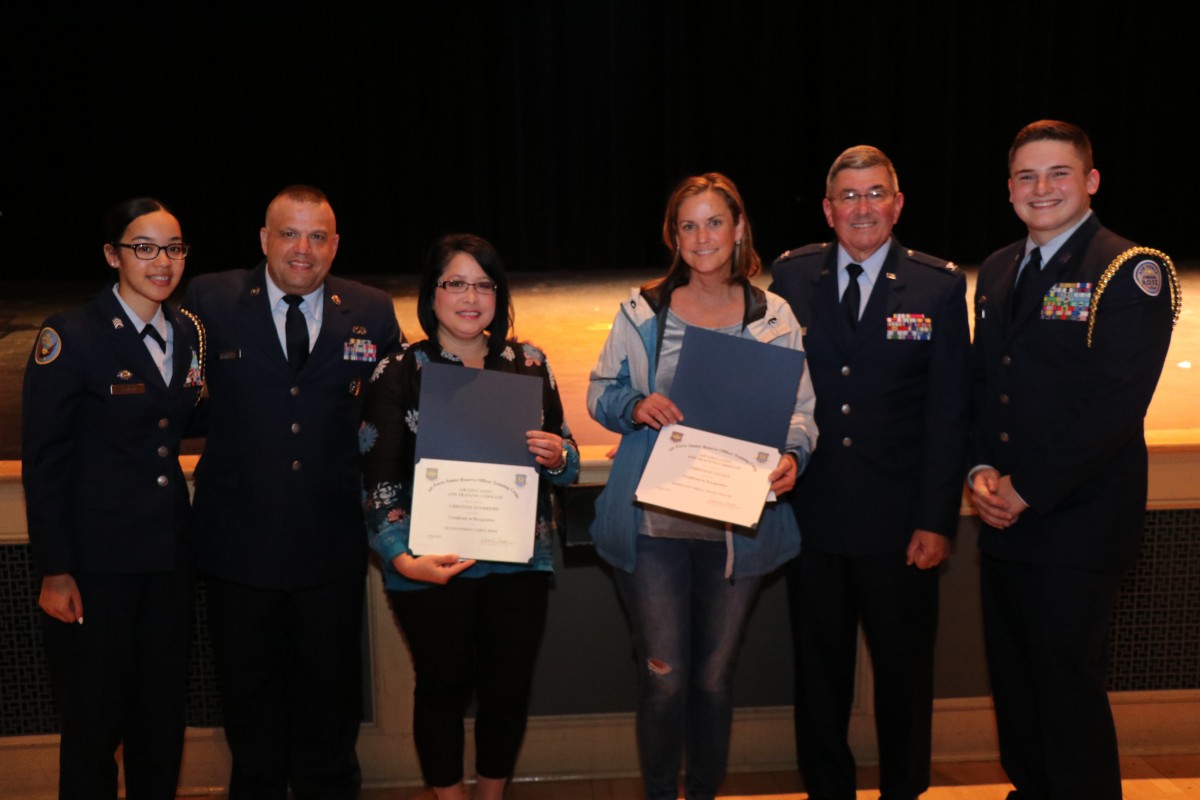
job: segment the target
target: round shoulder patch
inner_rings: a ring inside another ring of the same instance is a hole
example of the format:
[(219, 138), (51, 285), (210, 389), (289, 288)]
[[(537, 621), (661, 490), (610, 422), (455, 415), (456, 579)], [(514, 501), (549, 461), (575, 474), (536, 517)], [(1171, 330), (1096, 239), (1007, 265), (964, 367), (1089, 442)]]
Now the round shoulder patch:
[(1152, 259), (1146, 259), (1137, 263), (1133, 270), (1133, 278), (1139, 289), (1149, 296), (1154, 297), (1159, 295), (1162, 289), (1162, 271), (1160, 265)]
[(35, 347), (34, 360), (37, 365), (46, 365), (52, 363), (61, 354), (63, 345), (59, 334), (52, 328), (47, 326), (40, 331)]

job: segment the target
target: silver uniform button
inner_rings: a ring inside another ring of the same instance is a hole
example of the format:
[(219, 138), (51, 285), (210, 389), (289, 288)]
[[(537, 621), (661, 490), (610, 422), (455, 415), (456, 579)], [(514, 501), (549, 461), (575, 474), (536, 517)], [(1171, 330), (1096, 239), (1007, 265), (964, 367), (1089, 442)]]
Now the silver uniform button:
[(158, 426), (160, 429), (164, 429), (168, 428), (169, 424), (169, 420), (166, 418), (161, 418), (158, 422)]
[(156, 480), (158, 486), (163, 487), (167, 486), (169, 482), (169, 479), (167, 475), (159, 475)]
[(848, 404), (843, 404), (841, 407), (841, 413), (844, 415), (849, 415), (851, 412), (851, 406)]
[(301, 429), (300, 423), (292, 423), (290, 427), (290, 431), (294, 434), (298, 434)]
[(843, 366), (840, 371), (842, 376), (849, 376), (851, 372), (851, 368), (848, 366)]
[(852, 440), (849, 436), (842, 439), (842, 444), (844, 447), (848, 447), (852, 446)]
[(1000, 441), (1007, 443), (1010, 438), (1008, 432), (1000, 432), (999, 437)]
[(298, 460), (294, 460), (291, 465), (292, 471), (297, 472), (302, 469), (302, 463)]
[(1009, 404), (1010, 400), (1009, 396), (1005, 393), (1001, 393), (999, 397), (999, 402), (1005, 405)]
[(169, 456), (170, 452), (169, 448), (164, 445), (158, 447), (157, 453), (160, 457), (165, 458)]
[(1004, 355), (1001, 359), (1001, 363), (1006, 366), (1011, 365), (1013, 359), (1008, 355)]
[(299, 395), (300, 391), (300, 387), (294, 386), (289, 389), (289, 394), (294, 397)]

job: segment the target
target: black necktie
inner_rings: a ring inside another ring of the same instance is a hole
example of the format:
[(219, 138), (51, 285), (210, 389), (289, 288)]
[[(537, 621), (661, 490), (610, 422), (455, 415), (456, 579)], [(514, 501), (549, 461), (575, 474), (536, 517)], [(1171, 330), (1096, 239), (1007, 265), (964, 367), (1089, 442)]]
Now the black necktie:
[(860, 312), (861, 294), (858, 279), (863, 271), (862, 266), (856, 263), (850, 263), (846, 268), (849, 278), (847, 287), (841, 299), (841, 303), (847, 317), (851, 330), (856, 330)]
[(163, 352), (166, 353), (166, 344), (164, 339), (157, 329), (156, 329), (151, 325), (147, 324), (142, 330), (141, 334), (143, 338), (148, 337), (157, 342)]
[(298, 373), (302, 368), (309, 352), (309, 342), (308, 327), (304, 315), (298, 307), (304, 300), (303, 296), (289, 294), (283, 297), (288, 306), (285, 324), (285, 334), (288, 360), (294, 373)]
[(1040, 247), (1035, 247), (1030, 253), (1027, 262), (1016, 278), (1014, 285), (1012, 300), (1010, 307), (1010, 317), (1015, 318), (1028, 297), (1032, 287), (1036, 282), (1036, 277), (1040, 273), (1041, 263)]

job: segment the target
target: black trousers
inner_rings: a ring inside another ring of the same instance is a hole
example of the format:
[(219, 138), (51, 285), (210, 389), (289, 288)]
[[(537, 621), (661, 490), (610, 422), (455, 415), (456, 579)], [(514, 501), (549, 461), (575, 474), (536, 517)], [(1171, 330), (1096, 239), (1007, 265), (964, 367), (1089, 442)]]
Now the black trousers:
[(848, 730), (853, 699), (858, 626), (861, 621), (871, 655), (874, 677), (875, 716), (880, 757), (880, 791), (882, 800), (911, 800), (929, 788), (930, 772), (934, 644), (938, 606), (938, 569), (922, 570), (906, 565), (904, 552), (865, 556), (840, 556), (807, 548), (786, 569), (795, 664), (795, 723), (798, 764), (811, 800), (854, 800), (856, 763), (848, 744)]
[(296, 800), (356, 797), (362, 780), (355, 749), (362, 713), (361, 648), (365, 574), (312, 588), (293, 591), (261, 589), (208, 577), (207, 583), (217, 675), (221, 690), (226, 734), (233, 758), (229, 791), (231, 800), (285, 800), (289, 785)]
[(127, 798), (174, 800), (183, 749), (188, 648), (194, 596), (194, 572), (190, 569), (150, 574), (74, 574), (83, 605), (83, 624), (67, 624), (42, 614), (43, 634), (54, 691), (61, 717), (59, 797), (63, 800), (90, 798), (113, 800), (118, 793), (118, 771), (114, 753), (122, 742)]
[(1002, 765), (1022, 800), (1118, 800), (1122, 797), (1116, 735), (1107, 694), (1109, 627), (1119, 588), (1120, 574), (1060, 566), (998, 560), (985, 555), (982, 559), (981, 582), (987, 658), (995, 705)]
[(550, 573), (532, 571), (452, 579), (448, 584), (420, 590), (389, 592), (392, 606), (408, 642), (416, 676), (413, 729), (417, 753), (426, 782), (435, 787), (453, 786), (463, 779), (464, 717), (473, 692), (478, 703), (475, 721), (476, 773), (487, 778), (511, 777), (525, 731), (535, 662), (545, 627)]

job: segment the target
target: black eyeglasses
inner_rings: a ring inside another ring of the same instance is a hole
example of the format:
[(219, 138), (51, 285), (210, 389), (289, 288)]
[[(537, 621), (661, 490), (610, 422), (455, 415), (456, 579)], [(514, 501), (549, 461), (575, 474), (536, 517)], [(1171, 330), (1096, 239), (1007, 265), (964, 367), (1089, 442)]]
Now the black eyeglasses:
[(856, 204), (861, 200), (865, 200), (871, 205), (879, 205), (889, 200), (894, 195), (890, 191), (878, 189), (872, 189), (865, 192), (860, 192), (853, 190), (846, 190), (831, 198), (834, 202), (845, 205), (851, 205)]
[(496, 282), (487, 280), (471, 283), (461, 280), (452, 279), (437, 282), (436, 286), (452, 293), (464, 293), (470, 288), (474, 288), (479, 294), (490, 295), (496, 294), (498, 288)]
[(166, 245), (161, 245), (145, 242), (140, 242), (131, 244), (114, 242), (114, 246), (130, 249), (134, 252), (135, 257), (140, 260), (153, 260), (157, 258), (160, 252), (165, 251), (169, 259), (176, 260), (181, 260), (185, 259), (190, 249), (189, 245), (181, 243), (173, 243)]

